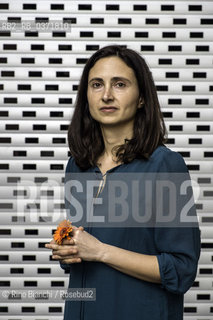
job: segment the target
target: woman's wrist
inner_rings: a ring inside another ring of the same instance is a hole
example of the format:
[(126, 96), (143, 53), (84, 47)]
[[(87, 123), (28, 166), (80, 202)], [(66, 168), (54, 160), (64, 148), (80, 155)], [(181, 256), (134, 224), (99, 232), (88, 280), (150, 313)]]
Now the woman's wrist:
[(100, 244), (100, 248), (98, 252), (97, 259), (98, 262), (106, 263), (107, 258), (107, 254), (109, 245), (106, 244), (102, 242)]

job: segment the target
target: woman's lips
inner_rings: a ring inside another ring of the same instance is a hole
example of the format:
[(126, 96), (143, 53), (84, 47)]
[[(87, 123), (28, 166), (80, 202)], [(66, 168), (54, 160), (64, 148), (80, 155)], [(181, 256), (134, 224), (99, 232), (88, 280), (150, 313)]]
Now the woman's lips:
[(108, 112), (111, 113), (109, 112), (114, 112), (118, 109), (116, 107), (110, 106), (108, 107), (102, 107), (100, 110), (103, 112)]

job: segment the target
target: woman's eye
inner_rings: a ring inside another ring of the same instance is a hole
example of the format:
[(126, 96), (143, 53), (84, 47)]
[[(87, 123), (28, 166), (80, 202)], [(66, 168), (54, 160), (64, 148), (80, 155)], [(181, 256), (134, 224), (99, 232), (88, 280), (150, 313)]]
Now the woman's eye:
[(100, 88), (101, 87), (101, 83), (93, 83), (92, 86), (94, 88)]
[(125, 84), (122, 82), (118, 82), (114, 85), (119, 88), (125, 87)]

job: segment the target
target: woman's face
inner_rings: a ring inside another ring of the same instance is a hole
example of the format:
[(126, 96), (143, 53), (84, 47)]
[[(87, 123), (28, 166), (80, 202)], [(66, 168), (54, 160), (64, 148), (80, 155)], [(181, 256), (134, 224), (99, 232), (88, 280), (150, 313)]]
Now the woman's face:
[(141, 107), (141, 101), (139, 94), (138, 84), (133, 69), (127, 66), (123, 60), (115, 56), (102, 58), (96, 62), (94, 66), (90, 70), (88, 78), (88, 84), (87, 97), (91, 116), (102, 125), (119, 125), (128, 123), (133, 125), (135, 116), (137, 109)]

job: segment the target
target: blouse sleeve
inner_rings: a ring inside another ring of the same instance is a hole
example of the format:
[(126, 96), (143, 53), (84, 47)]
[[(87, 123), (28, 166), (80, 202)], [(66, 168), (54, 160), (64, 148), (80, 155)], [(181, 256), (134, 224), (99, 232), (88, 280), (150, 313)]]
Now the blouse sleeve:
[[(193, 227), (180, 227), (159, 227), (155, 229), (155, 243), (159, 253), (157, 257), (159, 265), (162, 287), (173, 293), (180, 294), (184, 293), (192, 286), (196, 276), (198, 262), (200, 254), (200, 232), (198, 224), (193, 225)], [(182, 157), (177, 152), (171, 152), (171, 154), (163, 160), (161, 167), (161, 171), (166, 172), (184, 172), (188, 175), (188, 170)], [(195, 203), (190, 211), (192, 215), (196, 216)], [(191, 197), (192, 193), (192, 187), (187, 197)]]
[[(72, 169), (71, 170), (72, 166), (73, 159), (74, 158), (70, 157), (67, 164), (65, 172), (65, 186), (66, 188), (66, 184), (68, 173), (70, 173)], [(60, 266), (63, 270), (68, 271), (70, 271), (70, 264), (62, 264), (60, 261)], [(66, 198), (65, 199), (65, 208), (67, 208), (68, 204)]]

